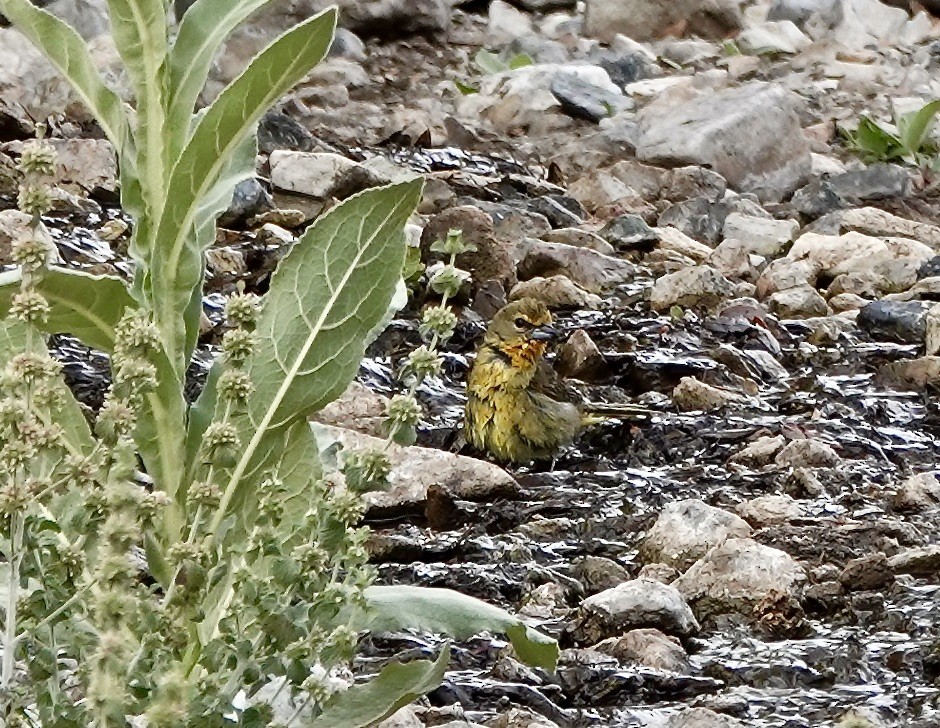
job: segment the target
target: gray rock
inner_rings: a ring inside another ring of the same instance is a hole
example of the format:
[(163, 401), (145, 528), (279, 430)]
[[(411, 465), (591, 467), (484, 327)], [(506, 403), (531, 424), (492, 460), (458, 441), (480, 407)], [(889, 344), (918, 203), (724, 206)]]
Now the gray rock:
[(571, 59), (568, 49), (561, 43), (533, 33), (514, 38), (508, 45), (506, 51), (508, 56), (512, 57), (524, 54), (539, 64), (565, 64)]
[(589, 248), (606, 255), (612, 255), (616, 252), (614, 247), (599, 235), (589, 231), (576, 228), (562, 228), (560, 229), (547, 231), (539, 235), (533, 235), (529, 237), (537, 237), (544, 241)]
[(622, 88), (627, 85), (638, 81), (657, 76), (661, 74), (659, 67), (655, 65), (646, 54), (638, 52), (618, 53), (614, 51), (605, 51), (601, 56), (593, 57), (594, 61), (608, 72), (612, 82)]
[(617, 248), (623, 250), (629, 249), (643, 243), (654, 243), (657, 239), (657, 233), (639, 215), (625, 214), (612, 219), (601, 229), (600, 234), (610, 243)]
[(527, 10), (542, 13), (558, 10), (572, 9), (577, 5), (577, 0), (513, 0), (513, 3)]
[(662, 563), (684, 570), (714, 547), (730, 537), (748, 537), (752, 531), (751, 527), (741, 518), (727, 511), (710, 506), (699, 500), (689, 499), (668, 504), (662, 511), (640, 546), (639, 554), (644, 561)]
[(492, 220), (493, 233), (498, 239), (508, 242), (514, 242), (526, 237), (541, 238), (553, 229), (548, 219), (545, 215), (523, 207), (506, 204), (489, 202), (467, 198), (461, 198), (457, 201), (463, 206), (474, 207), (487, 213)]
[(688, 0), (682, 3), (675, 3), (668, 0), (586, 0), (584, 34), (610, 42), (619, 33), (638, 41), (646, 41), (658, 38), (677, 28), (682, 28), (706, 38), (720, 39), (740, 29), (743, 23), (738, 3), (733, 0)]
[(794, 440), (787, 444), (775, 457), (775, 463), (780, 466), (799, 467), (834, 467), (839, 465), (842, 461), (841, 457), (827, 444), (818, 440), (808, 438)]
[(448, 0), (343, 0), (340, 4), (341, 16), (344, 26), (362, 35), (384, 37), (401, 37), (418, 33), (442, 33), (450, 29), (452, 16), (452, 3)]
[(716, 245), (721, 238), (724, 222), (729, 212), (727, 205), (720, 202), (714, 202), (705, 197), (697, 197), (673, 205), (664, 210), (657, 220), (657, 227), (674, 227), (694, 239), (712, 245)]
[(413, 446), (386, 445), (386, 440), (343, 428), (317, 424), (318, 439), (340, 443), (344, 450), (385, 450), (390, 459), (392, 467), (387, 490), (365, 494), (369, 512), (384, 513), (406, 511), (422, 506), (427, 500), (428, 489), (436, 485), (451, 497), (463, 500), (477, 500), (498, 496), (504, 497), (518, 492), (518, 483), (501, 468), (488, 462), (436, 449)]
[(625, 568), (611, 559), (589, 555), (574, 564), (573, 573), (584, 585), (589, 593), (594, 593), (613, 588), (630, 580), (629, 574)]
[(791, 319), (800, 318), (808, 318), (827, 315), (831, 312), (826, 301), (812, 285), (802, 285), (773, 293), (765, 300), (770, 311), (779, 317)]
[(814, 20), (826, 27), (834, 27), (842, 18), (841, 0), (774, 0), (768, 12), (767, 19), (773, 21), (788, 20), (803, 28)]
[(839, 197), (853, 205), (865, 201), (907, 196), (911, 189), (911, 174), (899, 165), (879, 163), (857, 171), (851, 171), (829, 178), (828, 184)]
[(758, 543), (748, 538), (729, 538), (721, 544), (711, 549), (676, 580), (675, 586), (689, 602), (698, 618), (703, 620), (731, 613), (750, 618), (760, 618), (759, 608), (765, 601), (778, 595), (793, 598), (798, 597), (799, 590), (805, 580), (803, 569), (787, 553)]
[(711, 202), (717, 202), (723, 199), (727, 188), (727, 181), (718, 173), (710, 169), (699, 166), (687, 166), (671, 169), (666, 173), (662, 191), (662, 197), (673, 202), (682, 201), (698, 197), (703, 197)]
[(668, 633), (686, 636), (697, 633), (699, 626), (689, 607), (675, 587), (647, 579), (635, 579), (587, 598), (583, 602), (574, 621), (567, 629), (577, 643), (594, 644), (605, 638), (619, 636), (632, 629), (653, 627)]
[(810, 218), (818, 218), (846, 207), (850, 204), (839, 196), (828, 182), (823, 180), (817, 180), (796, 191), (793, 196), (790, 203), (793, 209)]
[(888, 559), (888, 566), (894, 574), (908, 574), (916, 576), (932, 577), (940, 573), (940, 543), (926, 546), (905, 549)]
[(592, 308), (600, 307), (602, 300), (599, 296), (589, 293), (578, 286), (567, 277), (559, 274), (547, 278), (537, 277), (519, 283), (510, 291), (509, 300), (513, 301), (523, 298), (533, 298), (541, 301), (551, 309)]
[(551, 82), (550, 90), (561, 106), (562, 110), (571, 116), (597, 122), (633, 106), (633, 100), (620, 94), (613, 93), (607, 88), (594, 85), (576, 75), (568, 73), (557, 73)]
[(252, 177), (237, 184), (235, 188), (232, 200), (227, 210), (219, 217), (219, 224), (223, 227), (231, 227), (243, 223), (251, 218), (273, 209), (274, 205), (272, 197), (256, 177)]
[(637, 157), (641, 160), (670, 165), (687, 164), (708, 165), (737, 189), (756, 193), (764, 200), (777, 200), (800, 186), (810, 173), (811, 165), (809, 143), (803, 134), (799, 119), (800, 102), (782, 86), (760, 82), (752, 82), (739, 87), (711, 93), (701, 93), (691, 101), (677, 104), (670, 100), (653, 102), (639, 113), (640, 134), (637, 147)]
[(693, 377), (683, 377), (673, 390), (672, 397), (677, 408), (681, 411), (697, 411), (712, 412), (717, 411), (732, 403), (742, 401), (742, 396), (735, 392), (707, 384)]
[(623, 662), (637, 664), (647, 667), (688, 675), (691, 671), (689, 657), (676, 638), (667, 636), (657, 629), (635, 629), (618, 638), (610, 638), (597, 644), (594, 649), (614, 657)]
[(333, 40), (328, 53), (328, 57), (341, 57), (356, 61), (364, 61), (367, 56), (365, 43), (359, 36), (347, 28), (338, 27), (335, 32)]
[(734, 295), (735, 286), (711, 266), (701, 265), (663, 276), (656, 280), (650, 292), (650, 306), (655, 310), (666, 310), (675, 305), (688, 308), (713, 308)]
[(920, 344), (925, 341), (927, 314), (931, 307), (928, 303), (917, 301), (897, 301), (881, 300), (872, 302), (860, 309), (857, 320), (858, 326), (875, 338), (897, 341), (904, 343)]
[(923, 511), (940, 505), (940, 483), (934, 473), (922, 473), (908, 477), (900, 486), (893, 500), (894, 507), (899, 510), (916, 511)]
[(544, 216), (553, 227), (560, 228), (581, 224), (585, 216), (585, 211), (578, 200), (569, 196), (560, 194), (540, 195), (526, 203), (526, 208), (533, 213)]
[(362, 169), (358, 163), (340, 155), (329, 153), (311, 153), (278, 150), (270, 153), (270, 172), (271, 182), (276, 188), (305, 195), (319, 199), (327, 199), (334, 196), (346, 186), (345, 181), (357, 170)]
[(523, 279), (564, 275), (579, 286), (592, 293), (598, 293), (630, 280), (637, 272), (637, 267), (626, 261), (611, 256), (607, 256), (590, 249), (555, 243), (548, 243), (540, 240), (526, 239), (521, 244), (522, 257), (517, 268), (519, 277)]
[(258, 127), (258, 137), (259, 151), (269, 154), (276, 150), (286, 150), (307, 152), (312, 150), (315, 142), (312, 134), (298, 122), (285, 114), (270, 112), (262, 117)]

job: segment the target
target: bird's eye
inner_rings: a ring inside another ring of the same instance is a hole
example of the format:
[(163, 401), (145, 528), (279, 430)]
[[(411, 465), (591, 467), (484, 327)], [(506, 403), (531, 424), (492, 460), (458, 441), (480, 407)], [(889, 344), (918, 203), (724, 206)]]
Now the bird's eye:
[(520, 317), (515, 319), (514, 323), (517, 328), (521, 330), (524, 329), (531, 328), (533, 324), (524, 318)]

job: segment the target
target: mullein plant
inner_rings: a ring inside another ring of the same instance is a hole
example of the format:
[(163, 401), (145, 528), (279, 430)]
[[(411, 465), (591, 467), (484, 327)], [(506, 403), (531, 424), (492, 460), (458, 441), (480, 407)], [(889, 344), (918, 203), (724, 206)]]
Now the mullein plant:
[[(262, 300), (238, 293), (230, 298), (221, 354), (196, 402), (185, 400), (185, 377), (196, 342), (204, 276), (203, 254), (215, 237), (215, 217), (229, 204), (235, 184), (254, 172), (256, 119), (326, 54), (336, 24), (335, 8), (310, 18), (271, 42), (209, 106), (195, 113), (195, 103), (217, 51), (231, 30), (267, 0), (196, 0), (172, 34), (164, 0), (108, 0), (112, 31), (136, 100), (131, 109), (100, 78), (80, 37), (63, 22), (26, 0), (0, 0), (0, 12), (31, 39), (72, 83), (118, 152), (122, 208), (134, 220), (129, 252), (134, 264), (133, 282), (51, 266), (52, 241), (41, 220), (50, 205), (54, 154), (45, 143), (28, 143), (22, 152), (19, 204), (31, 222), (14, 247), (15, 268), (0, 279), (0, 424), (0, 635), (0, 724), (107, 728), (143, 718), (149, 726), (370, 726), (439, 684), (448, 660), (447, 649), (432, 661), (391, 662), (378, 675), (338, 691), (334, 672), (347, 665), (363, 632), (414, 628), (464, 638), (484, 630), (506, 633), (522, 660), (551, 669), (558, 645), (500, 609), (447, 590), (373, 586), (367, 561), (361, 492), (389, 473), (384, 453), (349, 457), (345, 483), (326, 470), (309, 417), (340, 394), (353, 378), (368, 344), (391, 319), (404, 290), (405, 225), (421, 196), (421, 179), (366, 190), (317, 218), (282, 259)], [(95, 418), (86, 417), (45, 346), (46, 334), (69, 334), (111, 356), (111, 385)], [(439, 366), (433, 348), (453, 330), (454, 316), (444, 305), (429, 309), (423, 327), (430, 344), (411, 358), (412, 375), (428, 376)], [(413, 442), (416, 381), (390, 405), (390, 438)], [(460, 278), (450, 259), (434, 285), (449, 292)], [(356, 460), (371, 463), (357, 481)], [(273, 703), (291, 706), (275, 716)]]

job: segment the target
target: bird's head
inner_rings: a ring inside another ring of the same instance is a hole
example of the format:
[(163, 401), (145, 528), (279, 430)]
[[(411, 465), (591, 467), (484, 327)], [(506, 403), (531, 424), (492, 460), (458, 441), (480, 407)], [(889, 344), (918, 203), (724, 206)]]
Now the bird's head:
[(552, 325), (552, 316), (547, 307), (540, 301), (530, 298), (523, 298), (507, 305), (495, 314), (485, 334), (484, 343), (497, 349), (508, 358), (514, 366), (525, 368), (533, 366), (544, 353), (548, 343), (558, 337), (558, 331)]

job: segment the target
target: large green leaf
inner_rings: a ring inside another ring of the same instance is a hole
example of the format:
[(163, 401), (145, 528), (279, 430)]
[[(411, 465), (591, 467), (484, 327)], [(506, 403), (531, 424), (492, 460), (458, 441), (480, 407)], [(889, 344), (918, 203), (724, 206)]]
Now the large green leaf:
[[(116, 47), (124, 63), (135, 91), (137, 111), (135, 116), (137, 147), (136, 171), (143, 198), (143, 209), (152, 219), (159, 215), (162, 205), (168, 168), (164, 161), (163, 152), (168, 137), (181, 136), (185, 138), (186, 129), (177, 129), (166, 124), (164, 95), (168, 24), (167, 13), (162, 0), (108, 0), (109, 16)], [(122, 162), (130, 162), (126, 155), (122, 155)]]
[(256, 389), (242, 423), (243, 451), (232, 473), (215, 520), (220, 523), (237, 490), (250, 486), (252, 474), (262, 471), (278, 451), (270, 447), (269, 437), (282, 428), (315, 412), (343, 392), (355, 374), (364, 354), (367, 338), (386, 314), (401, 275), (405, 246), (403, 227), (421, 197), (422, 181), (418, 179), (358, 193), (319, 218), (306, 232), (279, 265), (272, 279), (257, 328), (258, 350), (247, 367)]
[[(61, 268), (52, 268), (44, 273), (38, 288), (51, 306), (50, 316), (42, 328), (48, 333), (65, 333), (75, 336), (88, 346), (109, 353), (113, 349), (115, 327), (123, 315), (126, 308), (137, 308), (123, 281), (117, 277), (92, 275), (78, 271)], [(12, 296), (20, 290), (20, 268), (0, 274), (0, 316), (7, 314)]]
[(131, 138), (128, 118), (119, 97), (104, 84), (87, 49), (85, 42), (76, 31), (58, 18), (44, 10), (37, 8), (27, 0), (0, 0), (0, 10), (33, 44), (37, 46), (68, 80), (99, 122), (108, 137), (123, 156), (131, 147)]
[[(197, 0), (186, 12), (179, 26), (177, 37), (168, 57), (168, 122), (173, 128), (187, 129), (198, 97), (205, 84), (209, 70), (218, 50), (230, 32), (247, 17), (271, 0), (239, 0), (224, 3), (217, 0)], [(181, 140), (174, 138), (167, 147), (171, 158), (175, 158), (188, 137), (184, 136)]]
[(524, 662), (550, 670), (555, 669), (559, 653), (557, 643), (550, 638), (526, 626), (520, 619), (501, 609), (482, 601), (450, 590), (409, 586), (373, 586), (366, 589), (365, 596), (371, 612), (366, 623), (358, 626), (375, 631), (388, 631), (411, 629), (448, 635), (458, 639), (467, 639), (483, 631), (502, 632), (508, 636), (517, 654)]
[(400, 709), (441, 685), (449, 659), (450, 649), (446, 647), (435, 661), (418, 660), (405, 663), (393, 663), (388, 665), (372, 680), (364, 684), (356, 685), (343, 692), (335, 693), (326, 703), (321, 714), (309, 724), (307, 728), (363, 728), (376, 725)]
[(198, 123), (171, 174), (166, 193), (166, 202), (155, 234), (153, 248), (150, 252), (150, 284), (156, 322), (161, 331), (168, 356), (179, 372), (185, 365), (185, 326), (180, 314), (191, 300), (193, 288), (200, 284), (199, 261), (203, 252), (191, 235), (201, 207), (256, 121), (272, 104), (306, 75), (324, 56), (331, 42), (336, 20), (336, 10), (331, 9), (309, 19), (283, 34), (257, 56), (239, 77), (223, 90)]

